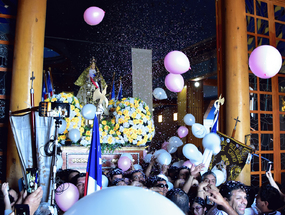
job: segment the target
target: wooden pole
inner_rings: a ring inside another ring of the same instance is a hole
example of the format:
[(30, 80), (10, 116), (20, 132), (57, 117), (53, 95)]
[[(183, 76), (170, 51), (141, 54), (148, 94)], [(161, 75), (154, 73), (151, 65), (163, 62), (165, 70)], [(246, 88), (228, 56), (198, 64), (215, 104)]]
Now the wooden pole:
[[(30, 104), (30, 93), (31, 83), (30, 79), (33, 70), (35, 78), (34, 85), (34, 93), (35, 91), (34, 100), (36, 106), (41, 101), (42, 83), (43, 57), (46, 13), (46, 0), (18, 0), (18, 8), (16, 22), (16, 28), (14, 49), (13, 64), (12, 77), (11, 92), (10, 111), (15, 111), (29, 108)], [(13, 187), (18, 187), (17, 180), (22, 177), (21, 167), (13, 135), (10, 128), (8, 135), (7, 151), (9, 152), (9, 156), (7, 159), (7, 180), (11, 185)]]
[[(230, 136), (235, 125), (235, 119), (238, 115), (241, 122), (240, 122), (236, 129), (235, 139), (243, 143), (246, 135), (250, 134), (250, 122), (249, 99), (249, 89), (248, 66), (247, 39), (247, 32), (245, 8), (245, 0), (217, 0), (217, 4), (219, 26), (222, 31), (218, 30), (221, 40), (217, 39), (223, 44), (220, 44), (222, 49), (220, 53), (222, 53), (220, 61), (222, 70), (219, 73), (219, 85), (223, 90), (222, 94), (225, 98), (225, 104), (222, 108), (225, 114), (223, 115), (224, 127), (225, 128), (222, 132)], [(250, 165), (245, 165), (245, 167), (237, 179), (238, 180), (246, 184), (250, 185)]]

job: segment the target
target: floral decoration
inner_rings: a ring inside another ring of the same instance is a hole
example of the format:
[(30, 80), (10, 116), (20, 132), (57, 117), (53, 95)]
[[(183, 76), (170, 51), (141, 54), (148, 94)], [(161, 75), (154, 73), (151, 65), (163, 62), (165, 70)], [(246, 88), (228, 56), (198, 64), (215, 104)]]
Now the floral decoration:
[[(101, 147), (102, 151), (112, 151), (119, 147), (128, 146), (145, 146), (147, 142), (150, 142), (155, 134), (155, 129), (153, 120), (147, 104), (139, 98), (133, 98), (124, 98), (120, 101), (111, 100), (108, 107), (110, 114), (108, 117), (102, 119), (99, 126)], [(85, 146), (89, 146), (91, 142), (93, 125), (85, 125), (85, 120), (81, 114), (82, 107), (80, 104), (78, 99), (71, 93), (62, 93), (51, 96), (51, 98), (44, 100), (47, 102), (57, 102), (70, 103), (70, 117), (62, 119), (66, 121), (66, 128), (64, 132), (57, 137), (60, 144), (64, 145), (68, 138), (68, 132), (72, 129), (79, 129), (81, 137), (78, 142), (73, 144)]]
[(106, 118), (102, 119), (99, 128), (100, 134), (100, 138), (101, 146), (103, 151), (108, 150), (113, 150), (118, 147), (127, 146), (144, 146), (148, 142), (150, 142), (155, 134), (155, 129), (154, 124), (151, 113), (148, 106), (145, 102), (138, 98), (130, 98), (124, 98), (120, 101), (111, 100), (108, 107), (110, 114), (110, 118)]
[(67, 118), (62, 119), (66, 121), (66, 127), (65, 131), (61, 134), (58, 134), (58, 140), (60, 144), (64, 145), (67, 139), (68, 140), (69, 140), (68, 136), (68, 132), (72, 129), (77, 129), (80, 131), (81, 139), (76, 143), (72, 143), (75, 144), (85, 145), (84, 146), (90, 145), (91, 140), (90, 127), (86, 126), (84, 123), (85, 119), (82, 117), (81, 112), (82, 107), (79, 102), (79, 101), (74, 95), (70, 93), (66, 93), (62, 92), (63, 93), (53, 95), (52, 97), (45, 100), (47, 102), (58, 102), (69, 103), (70, 105), (70, 116)]

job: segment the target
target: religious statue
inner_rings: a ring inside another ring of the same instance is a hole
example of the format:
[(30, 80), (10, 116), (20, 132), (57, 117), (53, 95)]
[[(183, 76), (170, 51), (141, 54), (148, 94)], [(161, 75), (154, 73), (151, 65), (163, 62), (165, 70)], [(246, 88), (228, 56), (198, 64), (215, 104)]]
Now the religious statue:
[(100, 101), (101, 100), (97, 101), (97, 99), (93, 99), (93, 95), (96, 90), (102, 92), (106, 90), (107, 86), (105, 81), (96, 64), (96, 60), (93, 58), (91, 62), (91, 65), (85, 69), (79, 77), (74, 84), (78, 86), (80, 86), (80, 88), (76, 97), (79, 99), (81, 105), (83, 106), (87, 104), (93, 104), (97, 107)]

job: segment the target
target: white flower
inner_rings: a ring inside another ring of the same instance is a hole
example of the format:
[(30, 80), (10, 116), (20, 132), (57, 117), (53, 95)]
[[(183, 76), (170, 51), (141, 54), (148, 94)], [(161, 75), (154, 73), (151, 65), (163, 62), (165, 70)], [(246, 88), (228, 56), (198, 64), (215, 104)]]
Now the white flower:
[(124, 122), (126, 123), (123, 123), (123, 127), (125, 128), (129, 128), (129, 126), (130, 126), (128, 122)]
[(85, 137), (83, 137), (80, 142), (80, 145), (85, 146), (90, 145), (90, 142), (85, 139)]

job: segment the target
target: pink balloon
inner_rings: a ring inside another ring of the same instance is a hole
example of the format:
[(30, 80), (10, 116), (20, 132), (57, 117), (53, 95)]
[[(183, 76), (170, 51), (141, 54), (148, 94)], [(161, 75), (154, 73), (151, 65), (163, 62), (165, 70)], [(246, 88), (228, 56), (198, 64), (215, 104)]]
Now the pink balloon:
[(161, 149), (163, 149), (167, 150), (167, 144), (168, 146), (169, 142), (164, 142), (161, 147)]
[(118, 161), (118, 167), (122, 169), (124, 171), (128, 170), (131, 166), (131, 161), (128, 157), (124, 156), (122, 157), (120, 157)]
[(182, 74), (186, 72), (190, 69), (190, 63), (188, 58), (187, 57), (183, 52), (179, 51), (170, 51), (166, 56), (164, 60), (164, 65), (167, 71), (174, 74)]
[(263, 79), (267, 79), (272, 77), (276, 75), (279, 71), (281, 69), (282, 63), (282, 58), (280, 53), (275, 47), (268, 45), (262, 45), (253, 50), (249, 58), (249, 66), (252, 72), (258, 77)]
[(191, 160), (188, 160), (184, 162), (182, 166), (186, 166), (191, 169), (191, 167), (194, 165), (189, 161)]
[(92, 26), (95, 25), (99, 24), (103, 19), (105, 14), (105, 13), (101, 8), (97, 7), (93, 7), (95, 6), (91, 7), (90, 7), (85, 10), (84, 15), (85, 16), (83, 16), (86, 23)]
[(179, 137), (182, 138), (187, 136), (188, 132), (188, 128), (184, 126), (180, 126), (177, 131)]
[(76, 202), (78, 201), (79, 197), (79, 192), (76, 186), (71, 183), (64, 183), (57, 188), (55, 194), (55, 199), (56, 203), (61, 210), (65, 212), (66, 211)]
[(171, 73), (167, 75), (165, 79), (165, 85), (167, 88), (168, 89), (173, 92), (181, 92), (184, 86), (184, 81), (183, 77), (179, 74), (173, 74)]

